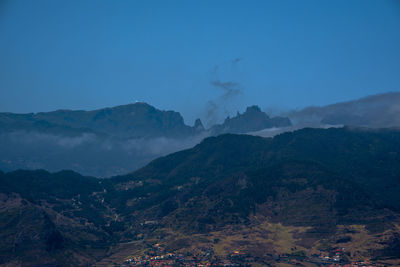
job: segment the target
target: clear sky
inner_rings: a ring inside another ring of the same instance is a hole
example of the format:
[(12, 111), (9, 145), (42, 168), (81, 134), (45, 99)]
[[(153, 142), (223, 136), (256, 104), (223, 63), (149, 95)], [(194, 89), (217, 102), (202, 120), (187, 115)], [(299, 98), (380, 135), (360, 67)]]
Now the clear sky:
[(379, 0), (307, 1), (252, 1), (215, 1), (148, 1), (112, 1), (0, 0), (0, 111), (21, 112), (49, 111), (56, 109), (92, 109), (129, 103), (137, 100), (147, 102), (159, 108), (180, 111), (190, 125), (196, 117), (204, 117), (207, 108), (214, 103), (225, 113), (243, 110), (247, 105), (256, 104), (263, 108), (283, 109), (303, 107), (309, 105), (322, 105), (388, 91), (400, 91), (400, 1)]

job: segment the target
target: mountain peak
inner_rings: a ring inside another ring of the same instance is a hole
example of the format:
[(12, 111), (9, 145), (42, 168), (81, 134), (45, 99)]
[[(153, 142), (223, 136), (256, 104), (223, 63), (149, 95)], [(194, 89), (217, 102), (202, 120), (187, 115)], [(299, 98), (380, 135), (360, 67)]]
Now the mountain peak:
[(256, 112), (262, 113), (262, 112), (259, 106), (255, 105), (253, 105), (248, 107), (247, 106), (245, 113), (249, 113)]
[(280, 127), (284, 127), (291, 126), (291, 123), (289, 119), (284, 117), (275, 117), (271, 118), (256, 105), (246, 107), (246, 111), (242, 114), (238, 112), (236, 116), (232, 118), (227, 117), (222, 125), (219, 125), (212, 127), (212, 131), (216, 134), (227, 133), (245, 133), (262, 130), (267, 128)]
[(198, 119), (200, 118), (196, 119), (194, 126), (194, 129), (197, 131), (203, 131), (205, 129), (200, 119)]

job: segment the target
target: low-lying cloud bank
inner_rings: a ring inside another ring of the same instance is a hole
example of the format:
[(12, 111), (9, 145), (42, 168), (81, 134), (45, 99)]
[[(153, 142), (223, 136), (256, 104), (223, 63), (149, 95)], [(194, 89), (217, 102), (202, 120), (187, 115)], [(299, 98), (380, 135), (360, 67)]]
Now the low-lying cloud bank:
[[(250, 132), (246, 134), (257, 136), (266, 137), (266, 138), (271, 137), (287, 132), (292, 132), (306, 127), (303, 125), (293, 125), (295, 126), (283, 127), (276, 127), (253, 132)], [(339, 128), (344, 126), (342, 125), (331, 125), (325, 124), (327, 125), (321, 124), (316, 124), (312, 126), (310, 125), (307, 127), (316, 128), (320, 128), (324, 129), (333, 128)]]
[(17, 132), (4, 133), (0, 134), (0, 170), (7, 171), (18, 169), (45, 169), (51, 171), (58, 171), (64, 169), (71, 169), (86, 175), (90, 175), (98, 177), (107, 177), (115, 175), (128, 173), (146, 164), (157, 157), (194, 146), (204, 138), (203, 134), (187, 138), (176, 139), (163, 137), (147, 139), (143, 138), (123, 139), (99, 137), (94, 134), (88, 133), (73, 137), (36, 132), (16, 131)]
[[(30, 127), (18, 127), (18, 119), (9, 128), (3, 127), (0, 132), (0, 170), (7, 171), (18, 169), (45, 169), (51, 171), (70, 169), (88, 175), (99, 177), (108, 177), (133, 171), (145, 165), (155, 158), (192, 147), (208, 136), (226, 133), (244, 133), (266, 137), (271, 137), (285, 132), (298, 130), (305, 127), (322, 128), (349, 126), (375, 128), (400, 127), (400, 93), (389, 93), (371, 96), (356, 100), (320, 107), (310, 107), (297, 111), (288, 112), (281, 114), (290, 118), (269, 117), (256, 106), (248, 107), (244, 113), (232, 118), (227, 118), (222, 125), (215, 125), (208, 130), (204, 129), (200, 121), (193, 127), (186, 126), (178, 119), (171, 120), (167, 118), (161, 125), (156, 124), (161, 130), (166, 124), (171, 131), (170, 137), (156, 136), (143, 138), (123, 137), (123, 133), (115, 136), (88, 131), (77, 128), (67, 128), (61, 124), (52, 125), (47, 123), (25, 124)], [(157, 118), (165, 114), (146, 104), (139, 104), (134, 106), (126, 106), (114, 108), (111, 113), (107, 108), (109, 118), (120, 118), (120, 112), (124, 116), (124, 109), (134, 108), (150, 110), (152, 114), (161, 114)], [(128, 116), (125, 121), (119, 121), (118, 126), (129, 127), (131, 121)], [(162, 130), (156, 131), (147, 124), (145, 129), (153, 129), (153, 133), (161, 135), (166, 132)], [(142, 122), (148, 122), (148, 116), (141, 116)], [(4, 126), (9, 116), (5, 115), (3, 121)], [(103, 109), (95, 112), (103, 114)], [(60, 120), (57, 116), (52, 119)], [(174, 117), (179, 117), (178, 112)], [(67, 112), (63, 111), (64, 117)], [(179, 127), (175, 127), (178, 122)]]
[(379, 128), (400, 127), (400, 92), (391, 92), (389, 93), (373, 95), (356, 100), (338, 103), (321, 107), (310, 107), (297, 111), (291, 111), (286, 114), (291, 120), (294, 125), (312, 126), (327, 125), (344, 125), (364, 127), (375, 128)]

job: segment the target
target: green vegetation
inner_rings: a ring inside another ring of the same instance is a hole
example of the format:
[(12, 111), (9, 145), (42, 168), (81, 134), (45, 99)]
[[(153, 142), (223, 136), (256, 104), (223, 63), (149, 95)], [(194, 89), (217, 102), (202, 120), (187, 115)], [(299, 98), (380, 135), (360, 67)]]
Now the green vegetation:
[[(332, 129), (305, 129), (268, 139), (244, 135), (225, 135), (208, 138), (193, 148), (160, 158), (134, 173), (101, 180), (66, 171), (52, 174), (45, 171), (19, 171), (8, 173), (0, 173), (0, 221), (2, 229), (0, 255), (0, 262), (26, 261), (35, 262), (31, 257), (40, 251), (41, 258), (53, 263), (68, 254), (70, 260), (64, 265), (71, 265), (71, 261), (91, 263), (116, 254), (142, 253), (156, 243), (161, 243), (171, 250), (195, 250), (201, 247), (213, 247), (215, 253), (222, 255), (237, 249), (245, 250), (258, 259), (273, 260), (272, 255), (286, 254), (296, 258), (308, 256), (317, 251), (339, 246), (347, 248), (351, 257), (368, 257), (380, 259), (395, 259), (399, 253), (400, 171), (400, 132), (395, 130), (379, 130), (369, 131), (361, 129), (338, 128)], [(40, 236), (42, 246), (32, 247), (33, 236)]]

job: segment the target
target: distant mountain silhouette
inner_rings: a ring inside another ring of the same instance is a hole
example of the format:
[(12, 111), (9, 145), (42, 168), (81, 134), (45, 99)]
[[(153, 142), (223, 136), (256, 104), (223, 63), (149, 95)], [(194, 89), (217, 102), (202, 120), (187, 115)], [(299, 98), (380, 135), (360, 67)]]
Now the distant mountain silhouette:
[(51, 171), (57, 171), (65, 169), (71, 169), (84, 174), (105, 177), (129, 172), (143, 166), (155, 158), (193, 146), (201, 141), (204, 137), (226, 133), (243, 133), (257, 129), (262, 129), (277, 126), (282, 122), (289, 123), (287, 119), (270, 118), (257, 107), (248, 108), (246, 112), (231, 119), (227, 119), (223, 125), (216, 126), (209, 130), (205, 129), (200, 119), (196, 120), (193, 127), (186, 125), (181, 115), (177, 112), (160, 110), (146, 103), (138, 102), (136, 103), (90, 111), (56, 110), (58, 111), (24, 114), (0, 113), (0, 169), (7, 171), (18, 169), (45, 169)]
[(238, 112), (236, 116), (226, 118), (224, 122), (205, 129), (199, 118), (193, 126), (187, 126), (179, 112), (160, 110), (146, 103), (141, 102), (90, 111), (76, 110), (60, 110), (56, 111), (24, 114), (0, 113), (0, 170), (9, 171), (20, 169), (45, 169), (51, 171), (69, 169), (88, 175), (103, 177), (123, 174), (138, 169), (158, 157), (194, 146), (206, 137), (229, 133), (251, 134), (263, 136), (273, 136), (280, 133), (306, 127), (323, 127), (327, 125), (345, 125), (377, 128), (386, 127), (400, 127), (400, 92), (383, 94), (370, 96), (357, 100), (320, 107), (311, 107), (290, 113), (287, 117), (270, 117), (257, 106), (250, 106), (242, 113)]
[(379, 128), (388, 127), (400, 127), (400, 92), (390, 92), (388, 93), (373, 95), (355, 100), (319, 107), (308, 107), (299, 111), (292, 112), (288, 115), (294, 123), (299, 123), (312, 125), (319, 124), (341, 125), (356, 126)]
[(88, 175), (107, 176), (125, 173), (136, 169), (144, 165), (154, 158), (192, 146), (201, 140), (201, 135), (204, 131), (199, 120), (194, 127), (185, 125), (182, 116), (177, 112), (159, 110), (146, 103), (138, 102), (131, 104), (89, 111), (57, 110), (58, 111), (23, 114), (0, 113), (0, 169), (8, 171), (18, 169), (45, 169), (52, 171), (71, 169)]
[(182, 116), (178, 112), (170, 111), (161, 111), (146, 103), (138, 102), (137, 103), (90, 111), (59, 110), (51, 112), (45, 112), (25, 114), (0, 113), (0, 125), (3, 130), (17, 129), (47, 131), (53, 133), (59, 133), (64, 129), (66, 133), (73, 132), (92, 132), (122, 138), (142, 138), (165, 137), (182, 137), (194, 134), (194, 129), (184, 124)]
[(226, 133), (246, 133), (270, 128), (274, 128), (287, 127), (292, 125), (289, 119), (285, 117), (276, 117), (270, 118), (266, 113), (262, 112), (259, 107), (254, 105), (254, 106), (247, 107), (246, 111), (242, 115), (238, 112), (236, 116), (232, 118), (228, 117), (222, 124), (213, 126), (210, 130), (214, 135)]

